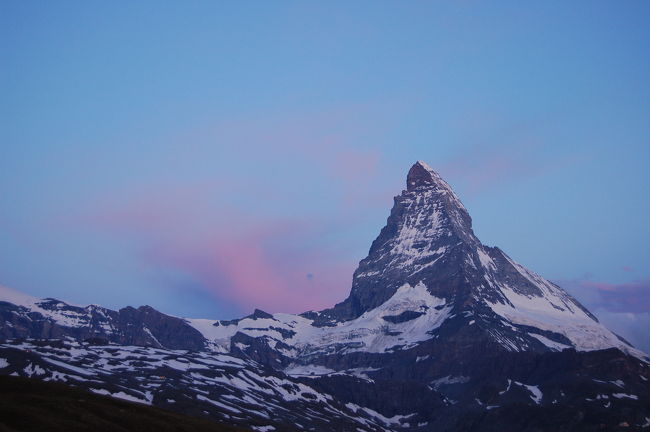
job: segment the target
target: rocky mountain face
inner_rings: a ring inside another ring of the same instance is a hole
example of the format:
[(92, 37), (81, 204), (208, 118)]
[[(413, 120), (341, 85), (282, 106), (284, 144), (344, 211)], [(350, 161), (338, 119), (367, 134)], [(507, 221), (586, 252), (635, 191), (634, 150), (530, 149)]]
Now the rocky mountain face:
[[(128, 307), (115, 311), (95, 305), (84, 307), (73, 306), (52, 298), (40, 300), (18, 295), (5, 289), (4, 302), (0, 302), (0, 317), (2, 321), (0, 329), (0, 337), (5, 339), (22, 338), (31, 338), (54, 339), (66, 337), (81, 340), (92, 338), (100, 338), (115, 344), (163, 347), (174, 349), (201, 350), (206, 343), (200, 332), (188, 325), (185, 320), (169, 316), (157, 311), (149, 306), (142, 306), (137, 309)], [(18, 305), (5, 300), (18, 297)], [(155, 335), (150, 330), (155, 329)]]
[(297, 315), (257, 311), (244, 318), (227, 321), (173, 318), (146, 306), (113, 311), (97, 306), (77, 307), (52, 299), (38, 300), (5, 290), (0, 297), (0, 373), (67, 382), (87, 389), (258, 430), (379, 431), (471, 431), (650, 430), (650, 369), (647, 356), (601, 325), (596, 318), (564, 290), (515, 262), (498, 248), (485, 246), (474, 236), (470, 215), (447, 183), (427, 165), (418, 161), (408, 172), (406, 188), (396, 199), (386, 224), (355, 272), (350, 297), (330, 309)]

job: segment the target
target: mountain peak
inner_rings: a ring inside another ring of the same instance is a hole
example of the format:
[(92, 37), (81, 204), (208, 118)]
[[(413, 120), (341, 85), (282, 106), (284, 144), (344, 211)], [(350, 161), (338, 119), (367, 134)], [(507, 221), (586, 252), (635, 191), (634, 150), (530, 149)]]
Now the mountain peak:
[(442, 211), (450, 215), (461, 231), (471, 231), (471, 219), (466, 209), (458, 197), (448, 183), (435, 171), (425, 162), (418, 160), (410, 169), (407, 175), (407, 189), (405, 192), (408, 196), (413, 194), (426, 196), (425, 201), (437, 201), (444, 202)]
[(435, 185), (440, 183), (441, 179), (440, 177), (429, 165), (422, 161), (417, 161), (410, 169), (407, 176), (407, 190), (410, 191), (422, 186)]

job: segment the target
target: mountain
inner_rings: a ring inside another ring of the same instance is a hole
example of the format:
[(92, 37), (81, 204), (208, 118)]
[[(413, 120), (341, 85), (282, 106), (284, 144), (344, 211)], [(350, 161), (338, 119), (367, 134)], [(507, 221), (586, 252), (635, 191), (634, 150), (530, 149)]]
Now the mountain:
[(182, 319), (166, 315), (146, 306), (115, 311), (96, 306), (76, 307), (54, 299), (37, 300), (4, 289), (0, 304), (0, 373), (67, 382), (95, 392), (139, 401), (172, 410), (258, 430), (416, 431), (587, 430), (650, 430), (650, 370), (647, 356), (604, 327), (585, 307), (558, 286), (518, 264), (497, 247), (484, 246), (473, 233), (471, 216), (448, 184), (424, 162), (418, 162), (408, 171), (406, 189), (396, 198), (387, 223), (354, 273), (350, 296), (332, 308), (295, 315), (260, 311), (237, 320)]

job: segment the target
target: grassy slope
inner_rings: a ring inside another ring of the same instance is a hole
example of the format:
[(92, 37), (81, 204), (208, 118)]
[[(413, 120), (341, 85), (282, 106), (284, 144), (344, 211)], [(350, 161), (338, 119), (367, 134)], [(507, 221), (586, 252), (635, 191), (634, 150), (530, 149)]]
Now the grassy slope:
[(245, 430), (202, 419), (191, 417), (140, 404), (127, 402), (109, 397), (94, 394), (59, 383), (44, 382), (30, 379), (6, 376), (0, 376), (0, 432), (29, 431), (74, 432), (72, 431), (112, 432), (134, 431), (177, 432), (203, 431), (210, 432), (241, 432)]

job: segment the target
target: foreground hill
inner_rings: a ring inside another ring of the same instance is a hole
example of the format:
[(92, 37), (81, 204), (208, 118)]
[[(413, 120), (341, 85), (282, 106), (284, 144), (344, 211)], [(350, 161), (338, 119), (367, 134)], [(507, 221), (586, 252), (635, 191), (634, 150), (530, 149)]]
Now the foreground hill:
[(17, 377), (0, 376), (0, 431), (30, 431), (68, 432), (81, 431), (110, 432), (128, 431), (175, 432), (245, 432), (247, 430), (218, 424), (211, 421), (178, 414), (157, 408), (90, 393), (61, 383), (35, 380)]

